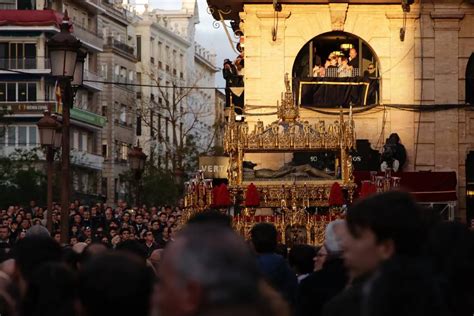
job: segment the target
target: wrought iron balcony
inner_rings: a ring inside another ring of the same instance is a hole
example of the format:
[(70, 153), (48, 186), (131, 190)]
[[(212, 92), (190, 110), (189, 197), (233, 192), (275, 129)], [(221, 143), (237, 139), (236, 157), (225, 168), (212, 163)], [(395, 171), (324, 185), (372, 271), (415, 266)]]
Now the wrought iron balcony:
[(18, 58), (0, 59), (0, 69), (6, 69), (19, 70), (31, 72), (50, 72), (50, 59), (43, 57), (38, 57), (34, 58)]
[[(99, 82), (93, 82), (96, 81), (102, 81), (105, 79), (94, 73), (87, 70), (84, 70), (84, 80), (83, 85), (87, 88), (89, 88), (96, 91), (103, 91), (104, 87), (103, 88), (103, 83)], [(92, 81), (87, 81), (87, 80), (91, 80)]]
[(113, 48), (117, 49), (122, 52), (130, 56), (131, 57), (135, 58), (134, 53), (134, 49), (133, 47), (110, 36), (107, 38), (106, 44), (104, 48)]
[(102, 51), (103, 49), (103, 36), (96, 30), (90, 28), (86, 28), (77, 23), (73, 23), (73, 32), (75, 36), (79, 39), (87, 46), (93, 49), (98, 51)]

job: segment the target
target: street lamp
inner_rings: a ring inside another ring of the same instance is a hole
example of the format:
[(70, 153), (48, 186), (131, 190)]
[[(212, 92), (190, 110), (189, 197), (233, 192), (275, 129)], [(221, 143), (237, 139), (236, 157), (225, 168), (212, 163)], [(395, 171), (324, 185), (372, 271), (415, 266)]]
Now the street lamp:
[(72, 84), (76, 87), (82, 84), (85, 55), (85, 51), (81, 49), (82, 45), (80, 41), (69, 32), (71, 26), (68, 15), (66, 10), (60, 29), (60, 32), (56, 34), (47, 42), (51, 63), (51, 73), (57, 80), (61, 89), (62, 101), (63, 105), (62, 110), (62, 147), (61, 179), (62, 177), (61, 194), (61, 242), (66, 243), (68, 239), (69, 227), (69, 205), (70, 183), (70, 110), (73, 106), (74, 98), (74, 94)]
[(135, 174), (136, 186), (136, 206), (139, 207), (140, 201), (139, 196), (140, 198), (140, 181), (143, 170), (144, 171), (147, 155), (143, 152), (141, 146), (140, 148), (138, 142), (137, 146), (133, 147), (131, 151), (128, 154), (129, 161), (130, 167)]
[(37, 124), (39, 131), (40, 137), (40, 141), (41, 145), (45, 148), (46, 152), (47, 170), (47, 227), (50, 232), (52, 232), (52, 221), (53, 187), (52, 183), (53, 179), (54, 148), (58, 145), (57, 141), (61, 136), (60, 125), (55, 118), (52, 117), (49, 111), (45, 111), (44, 115)]
[(62, 124), (57, 121), (57, 126), (55, 134), (54, 145), (54, 147), (59, 149), (61, 147), (62, 139)]
[(37, 122), (37, 126), (39, 130), (40, 142), (40, 143), (43, 147), (50, 146), (48, 147), (54, 146), (55, 142), (57, 125), (57, 121), (52, 117), (49, 111), (45, 111), (43, 117)]
[(87, 51), (85, 49), (81, 48), (78, 52), (77, 56), (76, 65), (72, 82), (72, 86), (75, 88), (82, 85), (83, 81), (84, 73), (84, 65), (85, 59), (87, 55)]

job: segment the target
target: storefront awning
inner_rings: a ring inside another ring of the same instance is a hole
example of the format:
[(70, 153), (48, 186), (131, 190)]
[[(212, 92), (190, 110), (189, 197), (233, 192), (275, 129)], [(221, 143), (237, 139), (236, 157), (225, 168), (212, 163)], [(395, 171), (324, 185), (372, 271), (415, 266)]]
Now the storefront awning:
[(57, 27), (61, 24), (62, 18), (62, 14), (52, 10), (0, 10), (0, 26), (52, 26)]

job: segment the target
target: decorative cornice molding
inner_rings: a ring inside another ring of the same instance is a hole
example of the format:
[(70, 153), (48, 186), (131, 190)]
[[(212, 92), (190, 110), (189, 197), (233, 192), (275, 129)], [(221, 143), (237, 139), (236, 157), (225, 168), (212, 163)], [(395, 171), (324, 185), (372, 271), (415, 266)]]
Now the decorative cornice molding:
[(465, 14), (461, 12), (447, 11), (436, 11), (429, 13), (434, 22), (434, 30), (447, 31), (459, 31), (460, 29), (459, 21), (464, 18)]
[(459, 20), (463, 19), (465, 15), (465, 13), (461, 12), (443, 12), (435, 11), (430, 13), (431, 18), (436, 20), (440, 19)]
[(257, 11), (256, 14), (257, 18), (262, 19), (266, 19), (270, 18), (272, 19), (276, 17), (276, 13), (278, 16), (278, 18), (282, 18), (287, 19), (291, 16), (291, 11), (288, 11), (276, 12), (272, 10), (267, 10), (269, 11)]
[(421, 15), (419, 11), (411, 12), (406, 14), (406, 15), (402, 12), (401, 11), (399, 12), (386, 12), (386, 17), (391, 20), (394, 19), (403, 19), (406, 17), (406, 19), (410, 20), (414, 20), (419, 19)]

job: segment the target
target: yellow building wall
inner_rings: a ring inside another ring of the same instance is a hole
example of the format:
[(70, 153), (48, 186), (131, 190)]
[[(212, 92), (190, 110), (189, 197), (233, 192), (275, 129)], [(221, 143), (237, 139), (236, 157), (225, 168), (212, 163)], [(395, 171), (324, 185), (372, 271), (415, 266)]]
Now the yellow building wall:
[[(381, 77), (381, 104), (453, 104), (464, 103), (464, 82), (466, 65), (469, 57), (474, 51), (474, 5), (437, 0), (429, 4), (413, 5), (406, 17), (406, 35), (404, 41), (400, 41), (400, 29), (404, 23), (401, 5), (357, 5), (339, 4), (317, 5), (284, 5), (276, 20), (272, 5), (245, 5), (241, 14), (241, 27), (245, 35), (245, 100), (247, 115), (246, 120), (251, 124), (259, 120), (269, 123), (276, 120), (276, 104), (285, 88), (283, 79), (285, 73), (292, 73), (293, 64), (298, 53), (306, 43), (315, 37), (324, 33), (339, 30), (358, 36), (372, 48), (378, 58)], [(464, 209), (465, 181), (464, 166), (467, 153), (474, 148), (474, 115), (470, 110), (458, 109), (433, 112), (415, 112), (380, 106), (372, 110), (355, 115), (357, 139), (369, 139), (375, 149), (380, 149), (391, 132), (398, 133), (408, 152), (408, 160), (405, 170), (456, 171), (458, 176), (460, 209)], [(313, 123), (321, 119), (336, 120), (337, 116), (322, 115), (313, 111), (301, 109), (301, 118)], [(276, 41), (272, 37), (272, 28), (277, 28)]]

